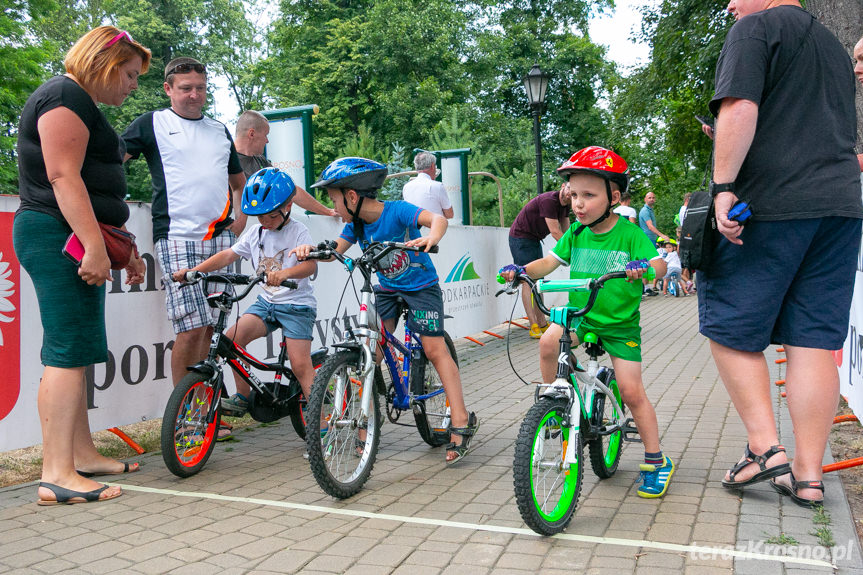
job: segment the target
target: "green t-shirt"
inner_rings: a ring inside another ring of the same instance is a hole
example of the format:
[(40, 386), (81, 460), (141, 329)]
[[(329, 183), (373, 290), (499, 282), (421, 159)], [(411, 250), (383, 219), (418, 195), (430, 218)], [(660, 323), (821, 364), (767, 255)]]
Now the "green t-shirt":
[[(628, 262), (641, 259), (650, 260), (659, 256), (657, 251), (640, 227), (623, 218), (618, 218), (617, 224), (605, 234), (595, 234), (587, 227), (575, 238), (574, 233), (582, 224), (575, 222), (565, 233), (552, 250), (552, 254), (563, 263), (570, 266), (570, 279), (597, 278), (608, 272), (623, 270)], [(622, 328), (637, 327), (640, 319), (639, 308), (642, 292), (642, 283), (620, 279), (608, 281), (600, 291), (593, 307), (585, 318), (591, 324), (602, 327), (618, 326)], [(585, 306), (590, 292), (570, 292), (569, 305), (579, 308)]]

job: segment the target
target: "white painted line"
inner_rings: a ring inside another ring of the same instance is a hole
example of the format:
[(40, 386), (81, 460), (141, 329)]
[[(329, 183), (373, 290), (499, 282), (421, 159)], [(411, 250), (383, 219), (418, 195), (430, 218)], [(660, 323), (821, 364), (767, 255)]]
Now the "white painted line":
[[(384, 520), (405, 523), (446, 527), (538, 537), (544, 537), (529, 529), (500, 526), (488, 524), (476, 524), (428, 518), (403, 516), (369, 512), (344, 508), (335, 508), (297, 503), (224, 495), (211, 493), (189, 492), (115, 483), (107, 483), (111, 485), (118, 485), (125, 490), (173, 496), (235, 502), (317, 512), (316, 513)], [(571, 541), (661, 550), (697, 554), (707, 558), (732, 558), (760, 560), (794, 564), (809, 565), (836, 569), (835, 565), (827, 561), (808, 558), (756, 553), (726, 548), (676, 544), (652, 541), (623, 539), (571, 534), (563, 534), (553, 535), (552, 538)]]

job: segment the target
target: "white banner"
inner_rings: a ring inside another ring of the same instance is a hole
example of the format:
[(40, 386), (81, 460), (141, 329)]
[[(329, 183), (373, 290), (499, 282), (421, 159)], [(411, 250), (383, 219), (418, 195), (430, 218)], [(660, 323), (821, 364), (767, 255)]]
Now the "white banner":
[[(164, 294), (160, 284), (161, 271), (154, 262), (149, 204), (132, 203), (128, 229), (136, 234), (139, 250), (148, 263), (147, 281), (139, 286), (124, 285), (122, 272), (114, 272), (114, 281), (107, 286), (106, 313), (110, 360), (89, 369), (86, 377), (91, 428), (97, 430), (160, 417), (171, 390), (170, 353), (174, 337), (164, 309)], [(0, 382), (0, 452), (41, 443), (36, 400), (42, 368), (40, 360), (42, 328), (32, 283), (16, 259), (12, 247), (12, 217), (19, 204), (17, 196), (0, 196)], [(479, 227), (451, 227), (441, 243), (439, 253), (431, 256), (440, 278), (446, 313), (455, 317), (445, 321), (446, 330), (454, 337), (476, 334), (509, 318), (513, 303), (512, 297), (494, 298), (496, 269), (511, 261), (507, 239), (508, 229)], [(320, 263), (314, 283), (318, 306), (314, 346), (333, 344), (348, 322), (355, 324), (358, 304), (350, 283), (345, 290), (348, 273), (338, 262)], [(335, 218), (298, 214), (291, 216), (307, 225), (315, 241), (337, 238), (343, 224)], [(275, 357), (273, 341), (260, 340), (249, 347), (258, 357)], [(254, 301), (252, 295), (240, 304), (240, 314)], [(355, 278), (358, 291), (362, 284), (359, 272)], [(524, 315), (519, 301), (515, 317)], [(232, 389), (234, 379), (228, 375), (225, 380)], [(242, 270), (252, 273), (248, 264)], [(555, 275), (566, 275), (562, 268)], [(553, 245), (548, 237), (546, 248)]]
[[(858, 419), (863, 420), (863, 241), (858, 253), (857, 266), (852, 304), (849, 321), (848, 335), (842, 349), (834, 353), (835, 362), (838, 367), (840, 379), (840, 392)], [(861, 175), (861, 186), (863, 186), (863, 175)]]

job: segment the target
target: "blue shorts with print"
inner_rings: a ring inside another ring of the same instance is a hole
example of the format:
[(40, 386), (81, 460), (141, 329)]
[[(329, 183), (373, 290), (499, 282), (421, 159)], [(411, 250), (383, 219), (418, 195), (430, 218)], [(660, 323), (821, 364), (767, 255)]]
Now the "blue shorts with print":
[(741, 235), (743, 245), (737, 246), (722, 238), (715, 249), (710, 271), (697, 271), (700, 332), (713, 341), (738, 351), (761, 352), (771, 343), (827, 350), (841, 349), (846, 338), (858, 256), (861, 243), (861, 220), (843, 217), (826, 217), (812, 219), (777, 221), (755, 221), (745, 227)]
[(434, 284), (416, 291), (392, 291), (384, 290), (375, 284), (374, 289), (376, 298), (375, 305), (377, 311), (381, 318), (385, 320), (395, 318), (397, 323), (401, 310), (400, 298), (405, 302), (410, 311), (407, 322), (408, 327), (415, 333), (422, 335), (443, 337), (444, 333), (444, 314), (442, 292), (439, 284)]
[(312, 340), (314, 324), (316, 317), (316, 308), (308, 306), (289, 304), (275, 304), (267, 302), (262, 296), (258, 296), (257, 300), (243, 313), (258, 316), (264, 323), (269, 334), (281, 327), (283, 337), (290, 339), (305, 340)]

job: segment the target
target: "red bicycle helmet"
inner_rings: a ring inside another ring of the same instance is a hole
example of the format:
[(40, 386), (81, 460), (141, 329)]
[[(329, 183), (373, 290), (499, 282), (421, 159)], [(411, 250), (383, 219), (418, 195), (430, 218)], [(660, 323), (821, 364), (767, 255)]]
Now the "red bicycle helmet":
[[(610, 182), (615, 182), (619, 187), (621, 193), (626, 192), (628, 185), (628, 166), (625, 160), (613, 151), (597, 146), (590, 146), (575, 153), (556, 170), (563, 178), (567, 178), (574, 173), (588, 173), (605, 179), (607, 195), (609, 203), (607, 210), (601, 217), (585, 226), (592, 228), (609, 217), (611, 213), (612, 199), (612, 192)], [(579, 231), (583, 230), (583, 226)]]
[(617, 183), (622, 194), (627, 190), (629, 180), (627, 163), (621, 156), (610, 150), (597, 146), (590, 146), (575, 153), (557, 169), (558, 174), (565, 178), (575, 172), (587, 172)]

